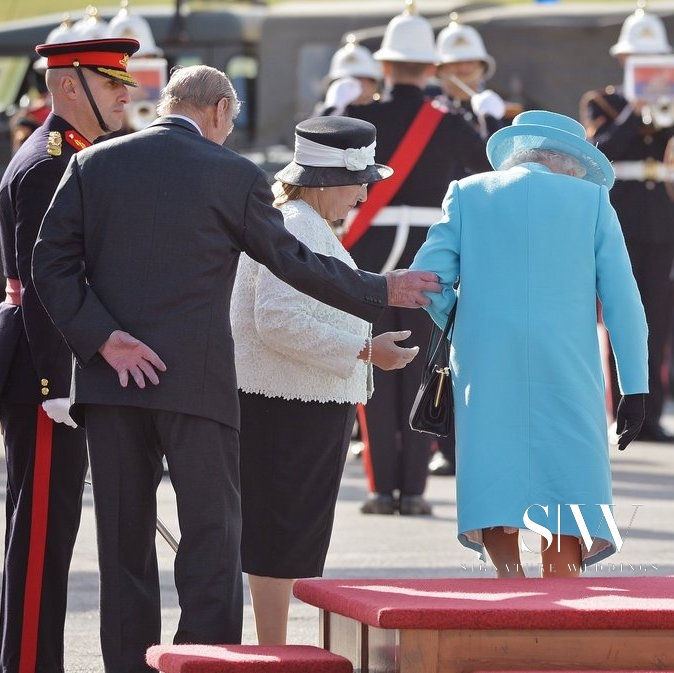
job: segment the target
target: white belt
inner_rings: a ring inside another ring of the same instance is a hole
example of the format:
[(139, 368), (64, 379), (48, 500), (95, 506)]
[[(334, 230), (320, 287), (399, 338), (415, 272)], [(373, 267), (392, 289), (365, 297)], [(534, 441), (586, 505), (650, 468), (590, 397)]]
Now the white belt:
[(623, 180), (666, 182), (674, 181), (674, 168), (659, 161), (653, 160), (645, 160), (643, 161), (627, 161), (615, 162), (612, 164), (617, 180)]
[[(395, 226), (399, 225), (408, 226), (420, 226), (427, 227), (441, 220), (442, 212), (441, 208), (413, 206), (402, 205), (400, 206), (388, 206), (380, 209), (369, 225), (372, 226)], [(347, 216), (344, 223), (345, 227), (348, 227), (354, 219), (359, 210), (353, 209)]]

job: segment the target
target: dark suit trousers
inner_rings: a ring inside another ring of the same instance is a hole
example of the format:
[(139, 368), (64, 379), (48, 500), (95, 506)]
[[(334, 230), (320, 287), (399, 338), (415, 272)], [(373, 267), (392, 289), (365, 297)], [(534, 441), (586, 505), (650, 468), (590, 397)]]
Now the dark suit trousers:
[(365, 407), (372, 465), (376, 492), (389, 494), (398, 489), (401, 495), (422, 495), (426, 485), (431, 442), (431, 436), (411, 429), (409, 425), (409, 414), (420, 383), (424, 356), (428, 342), (432, 322), (426, 311), (396, 308), (389, 308), (375, 324), (375, 333), (408, 329), (412, 331), (412, 336), (400, 344), (405, 347), (420, 346), (420, 354), (404, 369), (385, 371), (375, 368), (374, 373), (375, 392)]
[[(80, 520), (83, 487), (87, 466), (86, 447), (84, 431), (46, 420), (52, 426), (51, 461), (47, 461), (49, 444), (41, 446), (39, 483), (49, 487), (34, 490), (36, 454), (36, 434), (38, 405), (1, 402), (0, 407), (0, 423), (2, 427), (7, 467), (6, 518), (5, 548), (0, 619), (2, 630), (1, 671), (8, 673), (18, 673), (22, 659), (22, 670), (34, 670), (43, 673), (63, 672), (64, 645), (63, 641), (69, 568)], [(24, 620), (28, 632), (23, 639)]]
[(210, 419), (178, 413), (132, 407), (85, 405), (85, 418), (94, 493), (101, 586), (101, 644), (106, 673), (144, 673), (150, 670), (143, 661), (147, 646), (161, 642), (160, 590), (155, 544), (156, 508), (156, 490), (162, 477), (162, 455), (166, 456), (172, 484), (175, 491), (181, 538), (174, 569), (181, 614), (174, 643), (240, 643), (242, 628), (242, 579), (240, 559), (241, 515), (240, 503), (238, 431)]

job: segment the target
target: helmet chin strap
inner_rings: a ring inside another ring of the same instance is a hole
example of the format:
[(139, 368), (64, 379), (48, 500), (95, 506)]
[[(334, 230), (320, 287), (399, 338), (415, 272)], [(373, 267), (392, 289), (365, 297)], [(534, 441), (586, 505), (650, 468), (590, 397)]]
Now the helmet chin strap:
[(89, 86), (79, 65), (74, 65), (75, 70), (89, 102), (96, 117), (99, 125), (105, 134), (112, 131), (107, 125), (104, 120), (94, 99)]

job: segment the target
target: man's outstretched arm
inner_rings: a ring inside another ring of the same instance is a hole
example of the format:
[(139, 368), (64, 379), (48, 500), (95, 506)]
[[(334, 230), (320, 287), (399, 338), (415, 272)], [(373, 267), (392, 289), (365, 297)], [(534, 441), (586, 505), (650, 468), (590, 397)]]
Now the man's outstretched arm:
[(441, 291), (441, 286), (435, 273), (421, 270), (403, 270), (388, 271), (385, 275), (387, 281), (388, 305), (406, 308), (417, 308), (428, 305), (432, 302), (425, 293), (437, 293)]

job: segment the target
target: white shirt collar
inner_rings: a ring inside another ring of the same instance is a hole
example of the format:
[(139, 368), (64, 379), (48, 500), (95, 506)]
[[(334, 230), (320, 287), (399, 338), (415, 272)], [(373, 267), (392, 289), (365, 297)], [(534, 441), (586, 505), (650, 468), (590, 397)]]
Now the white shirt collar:
[(203, 136), (203, 133), (197, 123), (192, 119), (186, 116), (173, 113), (165, 116), (168, 118), (175, 118), (184, 120), (188, 122), (195, 127), (199, 134)]

